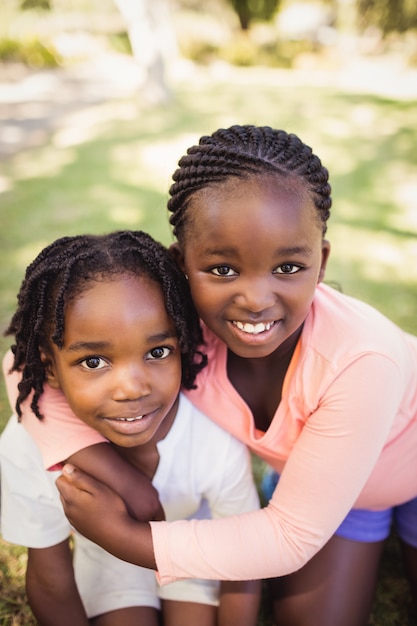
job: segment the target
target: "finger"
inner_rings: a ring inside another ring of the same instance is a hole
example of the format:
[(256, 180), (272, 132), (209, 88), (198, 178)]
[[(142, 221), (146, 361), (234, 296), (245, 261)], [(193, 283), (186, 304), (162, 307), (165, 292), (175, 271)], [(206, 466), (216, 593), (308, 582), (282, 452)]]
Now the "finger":
[(61, 494), (74, 494), (74, 490), (83, 491), (90, 493), (93, 493), (94, 487), (98, 487), (100, 483), (88, 474), (70, 464), (66, 464), (63, 469), (63, 472), (61, 476), (56, 479), (56, 484)]
[(71, 464), (65, 464), (63, 468), (63, 474), (68, 481), (74, 486), (81, 490), (91, 492), (95, 489), (98, 489), (104, 484), (89, 474), (76, 467)]

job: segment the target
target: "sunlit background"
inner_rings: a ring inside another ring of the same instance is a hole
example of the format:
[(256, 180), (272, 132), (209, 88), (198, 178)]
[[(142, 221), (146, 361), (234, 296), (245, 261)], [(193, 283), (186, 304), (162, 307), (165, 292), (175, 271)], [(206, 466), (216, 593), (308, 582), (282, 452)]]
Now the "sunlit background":
[[(408, 331), (417, 334), (417, 5), (411, 0), (330, 0), (321, 2), (288, 0), (210, 1), (184, 0), (125, 0), (128, 8), (110, 0), (1, 0), (0, 11), (0, 327), (4, 330), (14, 309), (16, 295), (26, 266), (43, 246), (62, 235), (130, 228), (145, 230), (164, 243), (172, 241), (166, 210), (169, 185), (179, 157), (204, 134), (237, 123), (269, 125), (297, 134), (314, 149), (329, 169), (334, 201), (328, 236), (333, 249), (326, 279), (345, 291), (374, 305)], [(128, 14), (133, 5), (145, 7), (151, 3), (155, 7), (152, 30), (141, 34), (140, 46), (132, 46), (135, 16)], [(0, 391), (0, 431), (10, 413), (2, 383)], [(0, 337), (0, 351), (4, 353), (11, 339)], [(372, 623), (407, 625), (403, 617), (398, 621)], [(153, 66), (149, 59), (150, 49), (156, 55)]]
[[(335, 0), (323, 2), (212, 0), (208, 2), (159, 0), (3, 0), (0, 9), (0, 209), (1, 213), (0, 284), (0, 323), (3, 330), (11, 316), (25, 267), (46, 243), (61, 235), (126, 228), (143, 228), (165, 243), (172, 241), (165, 208), (171, 177), (180, 156), (202, 135), (235, 123), (268, 124), (297, 134), (316, 151), (330, 170), (335, 203), (328, 233), (333, 248), (327, 278), (343, 290), (375, 305), (409, 331), (417, 333), (417, 148), (417, 35), (417, 8), (405, 0), (393, 4), (404, 13), (405, 24), (387, 13), (391, 0)], [(151, 5), (148, 31), (135, 28)], [(0, 407), (3, 424), (9, 412), (2, 393)], [(1, 338), (0, 347), (4, 352), (10, 340)], [(132, 50), (132, 38), (139, 34), (139, 43)], [(380, 6), (380, 14), (370, 11), (370, 6)]]

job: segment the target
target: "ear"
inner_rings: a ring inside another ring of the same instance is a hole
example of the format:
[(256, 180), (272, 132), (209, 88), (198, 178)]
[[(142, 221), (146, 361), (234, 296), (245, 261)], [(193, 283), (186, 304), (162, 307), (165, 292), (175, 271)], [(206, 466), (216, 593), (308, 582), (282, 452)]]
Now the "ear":
[(322, 257), (318, 280), (317, 282), (319, 283), (323, 281), (325, 276), (325, 272), (327, 264), (330, 254), (330, 242), (324, 239), (323, 238), (322, 245)]
[(57, 375), (53, 358), (50, 354), (43, 349), (40, 349), (40, 358), (43, 365), (45, 369), (46, 377), (47, 381), (51, 388), (57, 389), (61, 388)]
[(184, 256), (182, 249), (179, 243), (175, 242), (175, 243), (171, 244), (169, 248), (169, 252), (170, 254), (174, 259), (177, 264), (184, 273), (185, 273), (185, 269)]

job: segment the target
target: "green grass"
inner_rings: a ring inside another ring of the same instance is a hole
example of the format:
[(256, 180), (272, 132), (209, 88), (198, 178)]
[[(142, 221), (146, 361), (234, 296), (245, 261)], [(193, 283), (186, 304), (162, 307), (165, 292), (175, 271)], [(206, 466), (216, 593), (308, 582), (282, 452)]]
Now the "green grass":
[[(268, 124), (296, 133), (318, 153), (330, 170), (334, 196), (333, 216), (330, 221), (328, 236), (333, 247), (326, 279), (338, 283), (344, 291), (374, 305), (407, 330), (417, 335), (417, 219), (416, 196), (417, 128), (415, 122), (416, 102), (338, 89), (293, 81), (294, 74), (254, 68), (225, 71), (224, 76), (205, 68), (177, 84), (176, 101), (169, 108), (140, 111), (134, 101), (127, 100), (98, 106), (87, 113), (71, 131), (58, 133), (42, 148), (21, 153), (1, 166), (0, 185), (4, 191), (0, 196), (0, 327), (4, 329), (15, 307), (15, 298), (25, 267), (43, 246), (59, 236), (84, 232), (102, 232), (122, 228), (142, 228), (166, 244), (172, 241), (165, 209), (170, 178), (178, 159), (199, 136), (234, 123)], [(385, 556), (374, 613), (370, 623), (374, 626), (410, 626), (417, 621), (413, 612), (396, 545), (392, 539)], [(31, 624), (29, 616), (17, 617), (24, 604), (21, 574), (24, 569), (24, 555), (0, 542), (0, 624)], [(10, 413), (2, 383), (0, 394), (0, 431), (6, 422)], [(0, 337), (1, 354), (9, 345), (11, 340)]]

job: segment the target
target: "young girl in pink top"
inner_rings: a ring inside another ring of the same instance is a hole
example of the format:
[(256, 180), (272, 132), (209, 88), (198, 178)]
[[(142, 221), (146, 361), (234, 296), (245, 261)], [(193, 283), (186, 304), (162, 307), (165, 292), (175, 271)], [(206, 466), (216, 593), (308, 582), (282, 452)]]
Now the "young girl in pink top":
[(331, 205), (328, 172), (316, 155), (297, 136), (267, 127), (234, 126), (204, 137), (179, 161), (168, 207), (177, 241), (171, 248), (189, 281), (192, 296), (204, 325), (208, 367), (198, 375), (197, 388), (186, 393), (193, 403), (245, 443), (281, 475), (268, 506), (259, 511), (221, 520), (140, 523), (129, 517), (124, 502), (106, 486), (70, 465), (57, 483), (70, 521), (84, 534), (120, 558), (156, 569), (162, 583), (193, 576), (226, 579), (269, 578), (276, 624), (292, 626), (360, 626), (367, 623), (383, 544), (394, 521), (401, 541), (413, 590), (417, 589), (417, 339), (405, 333), (372, 308), (322, 284), (331, 244), (324, 238)]

